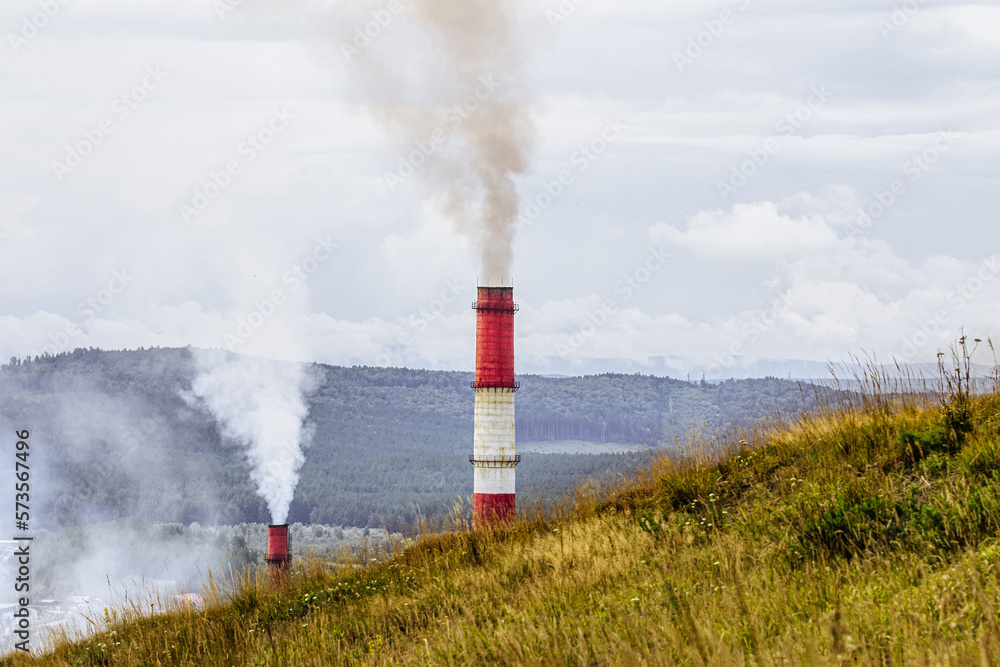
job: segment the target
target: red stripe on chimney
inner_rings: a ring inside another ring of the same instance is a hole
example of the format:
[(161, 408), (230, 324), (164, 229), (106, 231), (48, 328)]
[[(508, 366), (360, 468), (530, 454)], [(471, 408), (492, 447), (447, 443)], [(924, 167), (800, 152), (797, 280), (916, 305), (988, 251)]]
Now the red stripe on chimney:
[(514, 366), (514, 329), (513, 320), (516, 309), (513, 299), (513, 289), (508, 287), (479, 287), (476, 305), (477, 318), (476, 387), (506, 387), (510, 388), (515, 386)]
[(474, 522), (485, 522), (489, 524), (510, 522), (514, 520), (516, 513), (515, 494), (486, 494), (476, 493), (474, 497)]

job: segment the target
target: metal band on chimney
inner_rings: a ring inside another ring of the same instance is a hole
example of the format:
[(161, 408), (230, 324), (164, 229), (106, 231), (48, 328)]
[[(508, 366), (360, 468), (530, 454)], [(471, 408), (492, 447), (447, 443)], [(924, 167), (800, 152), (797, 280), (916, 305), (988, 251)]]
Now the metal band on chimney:
[(508, 456), (486, 456), (478, 457), (472, 454), (468, 460), (475, 466), (493, 468), (513, 468), (519, 463), (521, 459), (520, 455)]

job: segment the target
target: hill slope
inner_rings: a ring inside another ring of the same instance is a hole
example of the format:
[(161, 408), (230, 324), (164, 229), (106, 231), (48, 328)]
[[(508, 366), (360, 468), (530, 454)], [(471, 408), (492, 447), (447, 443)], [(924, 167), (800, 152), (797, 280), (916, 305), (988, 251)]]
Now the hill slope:
[[(111, 632), (74, 644), (64, 644), (35, 664), (294, 665), (367, 664), (842, 664), (995, 664), (1000, 657), (1000, 475), (1000, 394), (972, 398), (960, 391), (944, 405), (913, 397), (903, 401), (877, 396), (835, 412), (818, 413), (789, 424), (702, 443), (716, 455), (679, 461), (662, 460), (624, 486), (604, 495), (580, 492), (574, 504), (491, 533), (461, 532), (425, 537), (414, 546), (361, 567), (319, 563), (300, 565), (288, 585), (274, 591), (249, 581), (228, 601), (207, 610), (113, 623)], [(19, 656), (0, 664), (28, 664)]]

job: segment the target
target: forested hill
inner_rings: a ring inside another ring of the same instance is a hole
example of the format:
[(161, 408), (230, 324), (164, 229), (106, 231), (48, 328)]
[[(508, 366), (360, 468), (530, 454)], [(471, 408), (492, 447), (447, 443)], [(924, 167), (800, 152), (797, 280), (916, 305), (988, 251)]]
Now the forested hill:
[[(49, 483), (39, 482), (45, 515), (54, 523), (71, 523), (88, 513), (155, 520), (216, 522), (267, 521), (263, 503), (257, 498), (239, 447), (222, 441), (212, 418), (183, 399), (195, 375), (190, 349), (155, 349), (124, 351), (83, 350), (10, 363), (0, 368), (0, 418), (10, 428), (29, 428), (46, 444), (37, 461)], [(377, 525), (389, 515), (410, 522), (418, 506), (427, 514), (449, 508), (456, 497), (472, 493), (472, 476), (466, 456), (471, 452), (474, 392), (469, 388), (471, 373), (368, 367), (319, 366), (321, 384), (310, 400), (310, 419), (316, 428), (292, 508), (291, 520), (350, 525)], [(579, 452), (602, 451), (600, 442), (662, 446), (697, 422), (712, 429), (779, 410), (788, 414), (814, 399), (796, 383), (772, 378), (697, 384), (651, 376), (610, 374), (567, 378), (520, 376), (521, 388), (517, 396), (517, 435), (519, 443), (573, 439)], [(626, 470), (636, 458), (618, 454), (527, 454), (518, 470), (519, 498), (542, 498), (560, 494), (588, 475)]]

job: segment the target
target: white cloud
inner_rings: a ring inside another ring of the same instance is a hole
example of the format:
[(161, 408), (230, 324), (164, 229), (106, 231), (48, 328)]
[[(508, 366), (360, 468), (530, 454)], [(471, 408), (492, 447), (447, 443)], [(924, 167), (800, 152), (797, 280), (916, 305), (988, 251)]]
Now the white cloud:
[(964, 31), (975, 40), (996, 48), (1000, 47), (1000, 7), (979, 4), (939, 8), (935, 13)]
[(795, 219), (780, 213), (776, 204), (771, 202), (759, 202), (750, 204), (737, 204), (728, 212), (720, 210), (702, 211), (688, 218), (685, 231), (664, 223), (658, 223), (650, 228), (650, 237), (655, 242), (664, 242), (680, 247), (690, 249), (702, 256), (733, 260), (768, 259), (785, 259), (805, 254), (812, 254), (837, 245), (839, 237), (822, 218), (816, 217)]
[(389, 232), (382, 245), (382, 254), (387, 265), (393, 267), (397, 287), (402, 293), (418, 298), (421, 294), (433, 293), (438, 285), (450, 277), (471, 275), (477, 270), (474, 261), (477, 254), (469, 237), (460, 233), (452, 220), (441, 213), (434, 200), (423, 203), (417, 230), (407, 233)]

